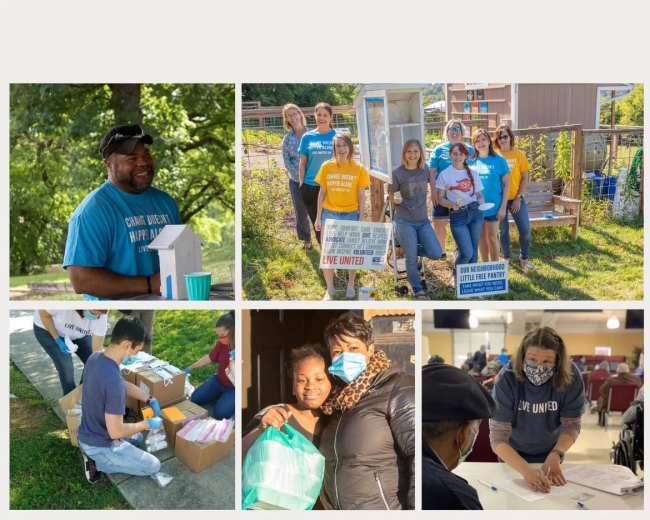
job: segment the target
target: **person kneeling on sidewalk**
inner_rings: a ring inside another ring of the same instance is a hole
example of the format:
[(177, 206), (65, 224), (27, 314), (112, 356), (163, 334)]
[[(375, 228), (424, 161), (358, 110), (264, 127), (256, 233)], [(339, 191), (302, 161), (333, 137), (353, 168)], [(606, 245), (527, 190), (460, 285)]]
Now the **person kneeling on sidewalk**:
[[(112, 332), (110, 345), (104, 351), (93, 353), (86, 362), (82, 392), (82, 416), (78, 434), (86, 478), (92, 483), (97, 482), (102, 473), (124, 473), (139, 476), (152, 476), (160, 471), (161, 463), (156, 457), (137, 447), (143, 440), (142, 431), (161, 427), (160, 407), (156, 399), (151, 398), (147, 393), (122, 378), (119, 365), (130, 360), (142, 349), (145, 339), (145, 331), (142, 323), (139, 319), (128, 316), (120, 319), (116, 324)], [(146, 403), (154, 409), (155, 417), (135, 423), (123, 423), (126, 395)]]

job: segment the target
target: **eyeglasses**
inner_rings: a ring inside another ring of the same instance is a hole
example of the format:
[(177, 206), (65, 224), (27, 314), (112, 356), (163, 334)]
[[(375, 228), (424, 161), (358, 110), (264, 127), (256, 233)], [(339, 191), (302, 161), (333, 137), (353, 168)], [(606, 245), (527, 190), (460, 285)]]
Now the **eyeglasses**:
[(144, 132), (140, 125), (133, 125), (128, 127), (120, 133), (114, 134), (100, 151), (103, 157), (107, 157), (106, 156), (105, 152), (114, 141), (117, 142), (132, 138), (141, 138), (145, 136)]
[(498, 137), (498, 140), (505, 140), (509, 138), (510, 137), (509, 134), (503, 134)]
[(453, 126), (455, 127), (451, 127), (447, 130), (450, 132), (461, 132), (461, 127), (457, 126)]
[(292, 119), (298, 117), (300, 117), (300, 114), (297, 112), (293, 112), (295, 113), (287, 113), (287, 117), (288, 119)]

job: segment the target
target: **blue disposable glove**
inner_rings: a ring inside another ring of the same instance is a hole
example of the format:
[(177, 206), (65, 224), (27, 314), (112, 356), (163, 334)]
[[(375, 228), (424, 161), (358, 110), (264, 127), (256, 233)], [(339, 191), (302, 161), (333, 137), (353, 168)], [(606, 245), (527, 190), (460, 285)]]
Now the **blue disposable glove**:
[(150, 429), (156, 429), (161, 427), (162, 425), (162, 418), (158, 417), (154, 417), (154, 418), (147, 419), (147, 423), (148, 423)]
[(155, 417), (159, 417), (161, 412), (161, 410), (158, 402), (157, 399), (152, 399), (150, 402), (150, 406), (152, 407), (154, 411)]
[(56, 343), (60, 349), (63, 354), (69, 355), (71, 354), (66, 344), (65, 343), (64, 338), (58, 336), (55, 340)]
[(184, 369), (184, 372), (188, 375), (190, 375), (191, 371), (192, 370), (188, 367)]

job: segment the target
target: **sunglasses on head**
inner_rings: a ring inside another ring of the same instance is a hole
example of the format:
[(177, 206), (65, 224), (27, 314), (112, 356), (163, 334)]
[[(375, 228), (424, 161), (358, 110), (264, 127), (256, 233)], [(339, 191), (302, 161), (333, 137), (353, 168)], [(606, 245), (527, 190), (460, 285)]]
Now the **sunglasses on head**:
[(510, 137), (509, 134), (503, 134), (498, 137), (498, 140), (505, 140), (509, 138)]
[(121, 132), (114, 134), (109, 140), (101, 151), (101, 153), (104, 157), (105, 150), (114, 142), (118, 143), (117, 142), (136, 137), (141, 138), (145, 136), (144, 132), (140, 125), (136, 124), (126, 128)]
[(450, 127), (449, 130), (451, 132), (459, 132), (461, 131), (461, 127), (457, 126), (453, 126), (455, 127)]

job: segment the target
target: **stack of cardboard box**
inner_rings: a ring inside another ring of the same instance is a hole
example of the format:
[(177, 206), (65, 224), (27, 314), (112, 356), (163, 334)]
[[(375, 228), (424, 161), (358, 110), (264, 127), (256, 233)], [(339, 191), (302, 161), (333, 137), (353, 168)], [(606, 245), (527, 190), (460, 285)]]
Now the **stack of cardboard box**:
[[(161, 410), (161, 416), (166, 434), (168, 446), (175, 447), (175, 456), (194, 472), (199, 473), (231, 454), (234, 447), (234, 430), (227, 442), (200, 443), (186, 440), (176, 435), (190, 420), (208, 417), (208, 411), (187, 399), (185, 395), (185, 383), (186, 375), (183, 371), (177, 374), (165, 386), (165, 380), (147, 366), (151, 361), (147, 365), (134, 368), (126, 367), (121, 370), (124, 380), (137, 386), (158, 400)], [(77, 433), (81, 421), (81, 415), (67, 415), (70, 410), (81, 401), (82, 385), (81, 385), (58, 401), (64, 411), (72, 445), (79, 447)], [(145, 403), (127, 396), (126, 407), (142, 421), (141, 410)]]

